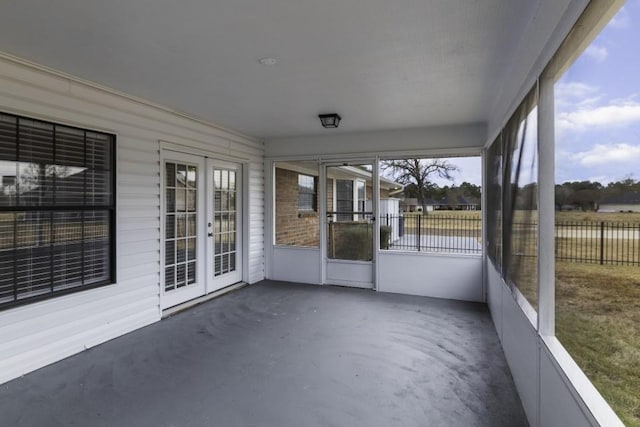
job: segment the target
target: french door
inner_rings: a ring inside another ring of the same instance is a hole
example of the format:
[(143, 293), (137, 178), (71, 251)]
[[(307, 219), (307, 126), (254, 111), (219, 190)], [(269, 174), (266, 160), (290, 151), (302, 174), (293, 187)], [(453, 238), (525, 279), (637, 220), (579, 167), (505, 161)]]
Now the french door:
[(241, 221), (242, 217), (241, 178), (241, 165), (233, 163), (221, 162), (207, 158), (207, 187), (211, 190), (207, 190), (207, 292), (212, 292), (242, 280), (242, 232)]
[(161, 204), (162, 220), (162, 291), (161, 305), (164, 309), (217, 290), (242, 280), (242, 241), (241, 164), (224, 163), (194, 155), (165, 150), (162, 153), (162, 200)]

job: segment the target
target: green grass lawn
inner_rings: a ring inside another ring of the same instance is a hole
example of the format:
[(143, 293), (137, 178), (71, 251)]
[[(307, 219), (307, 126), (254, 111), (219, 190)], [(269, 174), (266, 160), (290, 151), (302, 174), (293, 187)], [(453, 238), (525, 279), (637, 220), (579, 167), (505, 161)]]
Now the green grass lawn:
[(558, 262), (556, 268), (556, 334), (558, 338), (626, 425), (640, 427), (640, 266), (604, 266), (587, 264)]

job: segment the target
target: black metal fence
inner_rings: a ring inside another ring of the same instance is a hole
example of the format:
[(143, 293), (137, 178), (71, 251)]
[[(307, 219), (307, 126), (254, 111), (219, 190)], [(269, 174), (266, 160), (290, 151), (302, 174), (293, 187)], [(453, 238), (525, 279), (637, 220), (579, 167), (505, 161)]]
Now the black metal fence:
[(434, 252), (475, 254), (482, 254), (481, 240), (482, 230), (481, 218), (468, 216), (418, 215), (411, 215), (401, 216), (388, 214), (382, 217), (382, 225), (390, 228), (390, 234), (389, 250), (404, 250)]
[[(557, 221), (555, 229), (555, 249), (556, 259), (569, 262), (590, 263), (605, 265), (640, 265), (640, 223), (611, 222), (607, 221)], [(428, 215), (384, 215), (381, 224), (390, 228), (388, 250), (403, 250), (433, 252), (475, 254), (482, 253), (482, 227), (481, 218), (474, 216)], [(537, 225), (533, 223), (518, 223), (513, 223), (512, 250), (521, 256), (537, 256)]]
[(640, 265), (640, 223), (609, 222), (603, 221), (582, 221), (576, 222), (570, 221), (556, 222), (556, 232), (555, 247), (556, 259), (566, 261), (574, 262), (595, 263), (603, 265)]

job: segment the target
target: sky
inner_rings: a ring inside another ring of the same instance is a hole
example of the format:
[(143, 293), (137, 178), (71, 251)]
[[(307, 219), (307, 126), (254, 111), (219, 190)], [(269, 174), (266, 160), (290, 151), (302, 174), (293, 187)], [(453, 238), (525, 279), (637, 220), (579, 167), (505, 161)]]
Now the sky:
[(464, 157), (450, 158), (442, 159), (458, 167), (458, 171), (454, 172), (451, 181), (443, 178), (433, 177), (432, 181), (439, 185), (441, 187), (454, 185), (458, 186), (465, 181), (477, 185), (481, 185), (482, 180), (481, 161), (481, 157), (477, 156), (478, 157)]
[(626, 178), (640, 179), (640, 0), (629, 0), (571, 66), (555, 85), (556, 123), (556, 182), (583, 180), (599, 181), (604, 184)]
[[(606, 184), (628, 178), (640, 180), (640, 0), (628, 0), (601, 32), (560, 78), (555, 84), (556, 182), (591, 180)], [(449, 162), (458, 166), (459, 170), (452, 181), (439, 178), (432, 179), (440, 186), (453, 184), (458, 185), (465, 181), (481, 185), (481, 162), (479, 157), (466, 158), (448, 158)], [(535, 181), (535, 177), (521, 177), (523, 183)], [(536, 121), (532, 115), (530, 128), (535, 129)]]

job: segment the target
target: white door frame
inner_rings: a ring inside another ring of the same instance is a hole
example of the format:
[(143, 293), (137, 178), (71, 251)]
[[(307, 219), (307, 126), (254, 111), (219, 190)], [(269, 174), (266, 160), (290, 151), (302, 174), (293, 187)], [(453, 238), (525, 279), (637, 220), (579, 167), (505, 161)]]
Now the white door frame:
[[(359, 159), (349, 159), (348, 164), (372, 164), (372, 202), (373, 222), (372, 261), (330, 260), (328, 256), (327, 237), (327, 205), (326, 201), (328, 172), (329, 167), (343, 166), (348, 165), (343, 161), (332, 161), (322, 162), (320, 166), (320, 177), (322, 189), (320, 193), (321, 201), (321, 211), (320, 220), (321, 234), (320, 248), (322, 267), (322, 283), (372, 289), (376, 289), (377, 273), (377, 262), (379, 247), (379, 221), (378, 217), (379, 207), (379, 159), (375, 157)], [(333, 198), (334, 212), (336, 209), (336, 193), (335, 180), (333, 180), (334, 186)], [(354, 178), (354, 206), (357, 199), (357, 186), (355, 182), (358, 178)], [(358, 276), (366, 277), (370, 272), (371, 282), (358, 280)], [(330, 269), (342, 277), (338, 278), (328, 275)]]
[[(249, 160), (221, 154), (221, 155), (204, 150), (194, 148), (181, 144), (160, 140), (159, 144), (160, 162), (160, 285), (159, 299), (161, 311), (168, 308), (213, 292), (212, 285), (207, 286), (206, 280), (207, 274), (207, 243), (207, 219), (208, 215), (206, 208), (208, 189), (206, 182), (207, 159), (213, 159), (220, 164), (234, 165), (238, 170), (237, 178), (239, 178), (242, 186), (241, 193), (238, 199), (240, 206), (238, 218), (241, 225), (238, 229), (239, 235), (239, 243), (242, 247), (242, 252), (238, 258), (240, 281), (249, 282), (248, 255), (249, 202), (250, 198), (248, 189), (249, 175)], [(179, 294), (171, 295), (172, 291), (165, 293), (165, 212), (165, 189), (166, 183), (165, 160), (179, 160), (181, 159), (198, 159), (198, 162), (202, 162), (198, 173), (198, 207), (197, 214), (198, 218), (196, 235), (198, 239), (197, 250), (198, 289), (188, 290), (180, 290)]]
[[(243, 207), (244, 192), (243, 165), (239, 163), (217, 160), (218, 159), (206, 158), (206, 216), (207, 236), (205, 261), (206, 267), (206, 293), (210, 293), (243, 280), (244, 262), (244, 233), (243, 233), (245, 218)], [(214, 205), (215, 201), (214, 194), (215, 189), (213, 169), (234, 171), (236, 179), (235, 184), (236, 192), (235, 205), (236, 216), (235, 221), (236, 225), (235, 250), (235, 271), (215, 277), (215, 267), (214, 258), (216, 254), (214, 230), (215, 220), (214, 216), (217, 209)]]
[[(205, 158), (196, 155), (172, 151), (161, 150), (160, 157), (160, 176), (161, 182), (160, 189), (161, 193), (160, 202), (160, 299), (161, 310), (168, 308), (203, 295), (206, 289), (206, 280), (204, 272), (205, 252), (205, 232), (206, 228), (205, 201), (206, 184), (205, 179)], [(166, 227), (165, 223), (166, 217), (166, 161), (189, 164), (197, 166), (197, 177), (196, 236), (196, 283), (182, 288), (169, 291), (165, 291), (165, 269), (166, 255), (165, 251)]]

